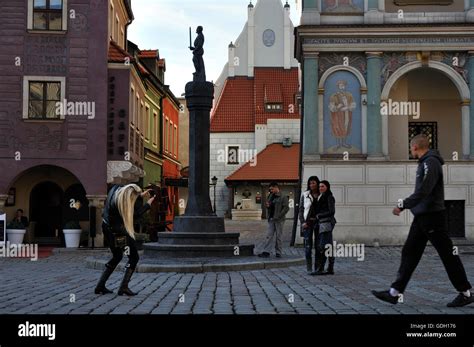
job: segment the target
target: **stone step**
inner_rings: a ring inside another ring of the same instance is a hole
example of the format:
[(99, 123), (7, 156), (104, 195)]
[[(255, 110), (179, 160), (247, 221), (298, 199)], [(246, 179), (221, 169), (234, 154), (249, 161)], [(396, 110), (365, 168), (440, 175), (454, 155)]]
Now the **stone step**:
[(158, 235), (158, 243), (162, 244), (171, 245), (235, 245), (239, 243), (240, 233), (208, 233), (204, 232), (200, 233), (192, 232), (159, 232)]
[(251, 256), (254, 254), (254, 245), (245, 244), (225, 245), (173, 245), (157, 243), (148, 243), (143, 246), (145, 256), (162, 257), (185, 258), (190, 257), (228, 257)]

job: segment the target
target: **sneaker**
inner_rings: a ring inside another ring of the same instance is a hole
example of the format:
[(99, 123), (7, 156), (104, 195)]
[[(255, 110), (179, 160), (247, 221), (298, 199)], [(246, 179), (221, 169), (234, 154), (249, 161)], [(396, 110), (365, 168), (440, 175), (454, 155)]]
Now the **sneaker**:
[(267, 252), (264, 252), (260, 254), (259, 253), (258, 257), (265, 258), (271, 257), (269, 256), (271, 255)]
[(388, 290), (386, 291), (378, 291), (372, 290), (372, 294), (379, 299), (386, 302), (393, 304), (397, 304), (398, 302), (398, 296), (392, 296)]
[(474, 303), (474, 296), (471, 294), (470, 298), (461, 293), (459, 293), (457, 297), (451, 302), (447, 304), (447, 307), (461, 307)]

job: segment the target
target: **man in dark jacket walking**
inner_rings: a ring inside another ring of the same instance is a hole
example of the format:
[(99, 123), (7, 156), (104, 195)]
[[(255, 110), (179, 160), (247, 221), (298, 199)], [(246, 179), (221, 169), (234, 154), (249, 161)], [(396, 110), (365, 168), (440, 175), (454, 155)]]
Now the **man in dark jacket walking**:
[(447, 228), (444, 201), (444, 185), (442, 165), (444, 161), (436, 150), (429, 150), (429, 139), (424, 135), (417, 135), (412, 140), (410, 144), (412, 156), (419, 159), (416, 180), (415, 192), (409, 197), (404, 200), (400, 200), (398, 206), (393, 210), (393, 214), (399, 216), (404, 209), (410, 209), (414, 216), (408, 237), (402, 250), (402, 257), (396, 280), (388, 291), (371, 291), (375, 296), (381, 300), (394, 304), (398, 302), (399, 295), (403, 293), (424, 252), (428, 239), (437, 251), (444, 265), (450, 280), (460, 294), (446, 306), (451, 307), (461, 307), (474, 302), (474, 298), (470, 293), (471, 286), (468, 280), (462, 263), (453, 246), (452, 242), (447, 233)]

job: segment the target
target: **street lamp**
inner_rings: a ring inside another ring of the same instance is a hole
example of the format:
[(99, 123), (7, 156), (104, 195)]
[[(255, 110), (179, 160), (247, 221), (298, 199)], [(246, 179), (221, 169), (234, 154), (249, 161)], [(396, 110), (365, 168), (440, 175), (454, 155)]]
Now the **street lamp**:
[(213, 209), (214, 213), (216, 213), (216, 187), (218, 180), (219, 179), (215, 176), (210, 180), (212, 180), (212, 184), (214, 188), (214, 192)]

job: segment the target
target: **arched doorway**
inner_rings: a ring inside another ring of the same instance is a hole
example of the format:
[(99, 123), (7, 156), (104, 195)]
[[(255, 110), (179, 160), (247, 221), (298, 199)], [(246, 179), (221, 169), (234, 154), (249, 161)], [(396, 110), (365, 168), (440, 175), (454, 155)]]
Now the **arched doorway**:
[[(64, 240), (62, 230), (67, 222), (79, 221), (83, 230), (89, 230), (89, 204), (84, 187), (75, 175), (66, 169), (51, 165), (38, 165), (30, 168), (20, 173), (10, 184), (10, 188), (14, 188), (16, 193), (14, 205), (6, 207), (7, 220), (12, 220), (16, 210), (20, 208), (24, 210), (24, 214), (30, 221), (25, 238), (26, 242), (56, 246), (64, 244)], [(81, 206), (79, 209), (71, 207), (71, 198), (81, 203), (73, 207)]]
[(397, 101), (401, 108), (419, 103), (420, 111), (419, 117), (415, 119), (413, 113), (409, 116), (392, 114), (386, 115), (382, 111), (383, 150), (384, 154), (389, 156), (391, 160), (409, 160), (408, 145), (410, 136), (419, 132), (435, 134), (434, 145), (447, 160), (452, 160), (456, 154), (459, 159), (469, 157), (470, 153), (470, 113), (469, 108), (470, 94), (468, 85), (461, 75), (451, 67), (441, 62), (430, 60), (425, 66), (420, 60), (409, 63), (401, 67), (387, 80), (382, 92), (382, 104)]
[(63, 190), (55, 183), (47, 181), (37, 184), (30, 193), (30, 214), (31, 222), (34, 222), (35, 228), (34, 232), (35, 240), (41, 243), (60, 243), (60, 235), (62, 228), (62, 210), (64, 198)]

